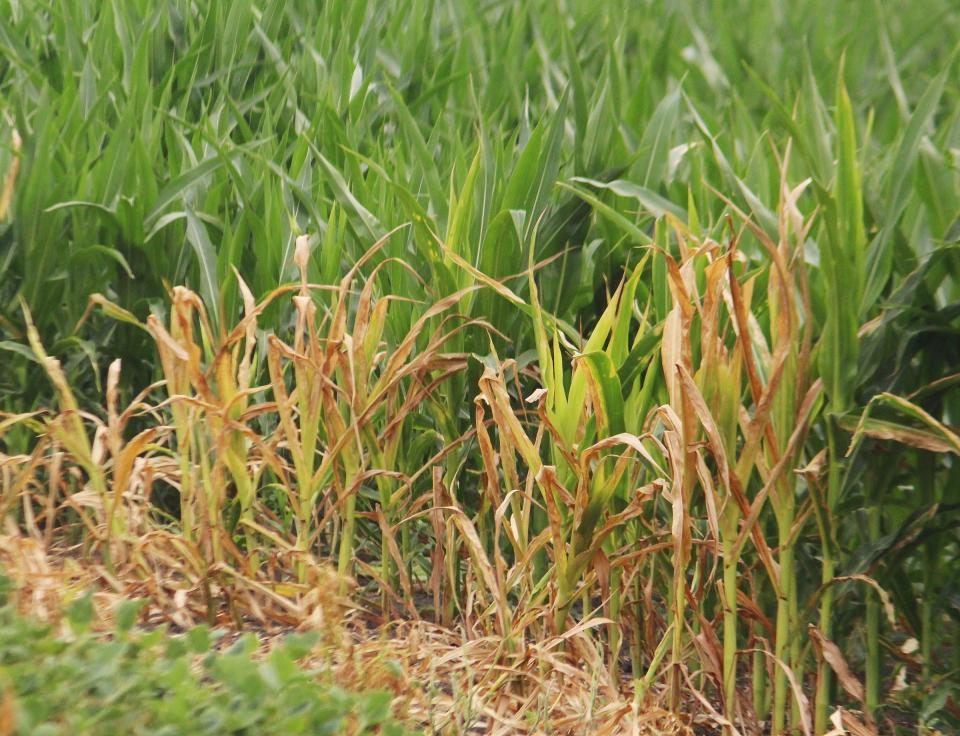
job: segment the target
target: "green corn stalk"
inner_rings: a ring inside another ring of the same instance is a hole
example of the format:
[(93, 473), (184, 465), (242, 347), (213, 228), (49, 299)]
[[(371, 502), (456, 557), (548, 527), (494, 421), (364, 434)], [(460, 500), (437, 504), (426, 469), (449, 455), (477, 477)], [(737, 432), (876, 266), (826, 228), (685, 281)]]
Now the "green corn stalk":
[[(819, 348), (818, 367), (823, 380), (826, 399), (826, 422), (828, 474), (824, 513), (825, 528), (822, 543), (822, 590), (820, 606), (820, 630), (827, 640), (833, 639), (835, 588), (832, 583), (837, 562), (835, 541), (835, 512), (843, 482), (844, 450), (837, 417), (850, 409), (853, 402), (858, 351), (858, 310), (849, 305), (860, 305), (863, 288), (865, 247), (862, 194), (853, 108), (840, 69), (838, 76), (836, 102), (837, 165), (833, 193), (820, 193), (825, 207), (827, 234), (821, 241), (821, 276), (825, 294), (826, 318)], [(815, 731), (821, 735), (827, 728), (828, 707), (832, 698), (833, 673), (826, 661), (821, 660), (818, 670), (815, 717)]]
[[(872, 398), (865, 408), (856, 426), (848, 454), (852, 454), (863, 436), (871, 436), (895, 440), (905, 445), (937, 453), (951, 453), (960, 456), (960, 435), (919, 406), (906, 399), (886, 393), (881, 393)], [(920, 600), (920, 643), (922, 675), (927, 682), (931, 676), (931, 664), (935, 634), (933, 622), (936, 608), (936, 597), (934, 593), (938, 586), (938, 570), (941, 563), (941, 554), (928, 539), (922, 547), (924, 597)], [(879, 704), (879, 603), (873, 595), (868, 598), (867, 619), (867, 641), (868, 645), (866, 707), (873, 711)], [(917, 484), (929, 508), (935, 508), (940, 501), (935, 483), (937, 466), (925, 457), (919, 463)], [(875, 420), (872, 415), (876, 407), (885, 408), (899, 415), (894, 419)], [(868, 518), (870, 536), (879, 536), (879, 509)]]

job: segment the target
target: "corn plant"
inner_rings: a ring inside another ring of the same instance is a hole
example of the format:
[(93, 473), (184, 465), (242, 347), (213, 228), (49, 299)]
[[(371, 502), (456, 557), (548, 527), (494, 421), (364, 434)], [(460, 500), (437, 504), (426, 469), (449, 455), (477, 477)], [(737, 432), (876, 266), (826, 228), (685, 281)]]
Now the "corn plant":
[[(210, 621), (264, 620), (264, 599), (299, 626), (326, 559), (343, 573), (336, 592), (351, 592), (376, 623), (422, 627), (483, 657), (475, 685), (455, 695), (466, 704), (451, 729), (488, 717), (507, 730), (510, 708), (534, 712), (531, 731), (570, 728), (560, 702), (605, 714), (607, 730), (628, 728), (609, 714), (659, 708), (743, 733), (956, 727), (956, 606), (946, 581), (956, 569), (956, 335), (958, 315), (957, 10), (951, 0), (921, 0), (906, 7), (804, 0), (791, 4), (536, 0), (523, 4), (425, 0), (261, 3), (0, 1), (0, 514), (52, 554), (79, 541), (87, 562), (162, 599), (172, 578)], [(579, 657), (598, 669), (591, 693), (568, 701), (540, 688)]]
[[(321, 494), (335, 490), (330, 500), (342, 515), (337, 568), (343, 576), (352, 572), (357, 500), (361, 485), (372, 478), (377, 484), (380, 508), (387, 524), (395, 523), (402, 492), (401, 457), (405, 426), (414, 408), (429, 398), (445, 381), (465, 368), (465, 356), (441, 352), (448, 339), (472, 323), (446, 315), (470, 290), (462, 290), (437, 302), (425, 311), (391, 352), (383, 349), (382, 339), (392, 300), (388, 295), (374, 299), (377, 272), (392, 265), (390, 259), (380, 262), (369, 278), (354, 305), (351, 286), (364, 260), (373, 258), (387, 242), (389, 235), (376, 244), (340, 282), (331, 311), (319, 319), (307, 279), (309, 238), (299, 238), (295, 258), (302, 276), (299, 291), (293, 299), (296, 312), (295, 341), (291, 347), (272, 335), (268, 341), (268, 364), (282, 439), (292, 458), (297, 490), (294, 507), (297, 530), (297, 549), (304, 552), (315, 535), (314, 517)], [(395, 583), (389, 536), (384, 534), (381, 552), (381, 580), (386, 587)], [(288, 390), (282, 359), (292, 368), (292, 390)]]

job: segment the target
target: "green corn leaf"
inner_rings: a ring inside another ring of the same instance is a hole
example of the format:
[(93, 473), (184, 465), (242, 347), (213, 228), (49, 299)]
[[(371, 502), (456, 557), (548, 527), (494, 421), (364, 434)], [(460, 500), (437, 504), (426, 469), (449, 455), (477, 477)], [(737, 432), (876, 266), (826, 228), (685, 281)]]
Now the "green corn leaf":
[[(206, 159), (174, 179), (165, 186), (160, 192), (151, 209), (146, 216), (144, 223), (146, 229), (150, 230), (166, 207), (181, 197), (204, 178), (216, 171), (225, 165), (225, 159), (219, 156), (213, 156)], [(227, 154), (231, 159), (238, 156), (243, 152), (239, 149), (233, 149)]]
[(220, 285), (217, 276), (217, 257), (215, 249), (210, 239), (205, 226), (193, 211), (187, 211), (186, 216), (187, 223), (186, 236), (189, 243), (195, 254), (199, 268), (200, 276), (199, 288), (215, 328), (218, 321)]
[(597, 417), (598, 428), (603, 438), (624, 432), (624, 401), (622, 387), (613, 360), (604, 352), (594, 351), (576, 355), (576, 365), (585, 367), (588, 383), (592, 389), (591, 394), (597, 403), (594, 407)]
[(682, 221), (686, 221), (686, 211), (647, 187), (619, 179), (608, 182), (604, 182), (584, 177), (573, 177), (570, 181), (586, 184), (590, 186), (609, 190), (620, 196), (633, 198), (656, 217), (662, 217), (669, 212)]
[(910, 191), (910, 176), (917, 158), (920, 142), (926, 132), (939, 104), (948, 74), (953, 65), (953, 57), (949, 64), (932, 80), (911, 116), (908, 124), (903, 133), (888, 174), (888, 182), (885, 192), (885, 213), (882, 228), (872, 241), (867, 251), (865, 284), (860, 309), (861, 316), (865, 316), (876, 301), (889, 277), (893, 259), (892, 239), (895, 227), (908, 203)]
[(678, 85), (666, 95), (656, 107), (644, 131), (639, 148), (639, 157), (635, 165), (643, 190), (655, 190), (660, 187), (666, 176), (669, 150), (672, 138), (676, 129), (680, 110), (681, 89)]

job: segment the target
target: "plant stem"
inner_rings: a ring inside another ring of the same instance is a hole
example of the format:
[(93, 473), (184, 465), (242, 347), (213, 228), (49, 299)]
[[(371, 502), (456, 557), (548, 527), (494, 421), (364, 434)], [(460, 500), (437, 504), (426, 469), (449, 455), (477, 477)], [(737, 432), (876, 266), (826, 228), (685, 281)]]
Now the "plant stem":
[[(923, 572), (923, 595), (921, 601), (921, 626), (920, 645), (922, 682), (926, 688), (930, 685), (934, 630), (935, 591), (939, 564), (939, 554), (933, 541), (929, 539), (922, 546)], [(931, 460), (920, 455), (920, 464), (919, 481), (925, 504), (929, 506), (936, 503), (935, 478), (935, 466)]]
[[(765, 661), (765, 654), (758, 650), (753, 652), (752, 661), (752, 700), (755, 717), (760, 721), (766, 720), (768, 707)], [(756, 630), (760, 631), (760, 625), (756, 624)]]
[[(803, 644), (797, 633), (797, 627), (799, 622), (797, 584), (795, 569), (791, 579), (789, 595), (790, 640), (789, 659), (795, 677), (798, 683), (802, 683), (804, 679), (804, 670), (805, 666)], [(803, 706), (794, 696), (791, 700), (791, 728), (794, 733), (801, 733), (805, 713), (802, 711)]]
[(636, 602), (634, 609), (636, 613), (636, 620), (630, 645), (631, 659), (631, 669), (635, 678), (640, 671), (642, 664), (643, 651), (642, 628), (643, 615), (642, 594), (642, 586), (639, 574), (633, 578), (633, 597)]
[(779, 663), (791, 666), (790, 651), (788, 647), (792, 623), (791, 616), (791, 598), (795, 590), (794, 547), (785, 537), (789, 537), (789, 527), (785, 528), (781, 525), (781, 544), (780, 559), (781, 589), (777, 607), (776, 620), (776, 630), (774, 646), (774, 655), (778, 662), (775, 669), (773, 714), (771, 731), (774, 735), (783, 733), (786, 720), (786, 708), (790, 691), (787, 675)]
[(735, 536), (724, 539), (723, 578), (723, 680), (725, 716), (733, 724), (736, 713), (736, 666), (737, 644), (737, 604), (736, 597), (737, 561), (733, 553)]
[[(880, 652), (879, 641), (880, 619), (880, 604), (877, 592), (871, 589), (867, 592), (866, 615), (866, 639), (867, 645), (865, 683), (865, 704), (867, 715), (873, 716), (879, 703), (880, 687)], [(879, 539), (881, 528), (880, 506), (875, 502), (867, 509), (868, 523), (868, 537), (871, 543)]]
[(338, 574), (341, 580), (340, 585), (340, 594), (345, 596), (348, 591), (347, 579), (351, 576), (352, 568), (353, 542), (355, 527), (355, 512), (356, 494), (351, 494), (346, 500), (344, 512), (342, 535), (340, 541), (338, 563)]
[(923, 597), (921, 605), (921, 652), (922, 662), (921, 667), (922, 679), (925, 686), (929, 687), (932, 673), (931, 663), (932, 659), (934, 632), (935, 589), (938, 571), (939, 556), (938, 551), (932, 542), (928, 540), (923, 547), (923, 567), (924, 571), (923, 580)]
[(612, 568), (610, 582), (611, 588), (610, 617), (612, 622), (609, 626), (609, 636), (610, 656), (609, 669), (611, 677), (615, 682), (619, 675), (619, 655), (621, 647), (621, 617), (622, 595), (621, 585), (622, 581), (622, 568)]
[[(834, 544), (833, 536), (834, 522), (833, 515), (840, 492), (842, 482), (841, 461), (839, 454), (835, 419), (828, 415), (826, 419), (828, 446), (828, 482), (822, 545), (822, 590), (820, 606), (820, 631), (827, 640), (833, 640), (833, 605), (836, 591), (832, 583), (835, 571)], [(819, 735), (826, 732), (828, 724), (827, 708), (831, 698), (833, 683), (832, 670), (824, 658), (820, 658), (818, 669), (815, 715), (815, 733)]]

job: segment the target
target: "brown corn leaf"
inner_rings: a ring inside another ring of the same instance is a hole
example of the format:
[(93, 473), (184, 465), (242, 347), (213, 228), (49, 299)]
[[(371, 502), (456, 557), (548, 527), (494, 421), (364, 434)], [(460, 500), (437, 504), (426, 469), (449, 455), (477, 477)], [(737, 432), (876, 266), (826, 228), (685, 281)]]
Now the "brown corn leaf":
[(862, 704), (865, 698), (865, 692), (862, 684), (852, 671), (838, 646), (830, 640), (826, 639), (815, 625), (809, 624), (808, 629), (814, 644), (820, 655), (836, 674), (839, 682), (846, 692)]

